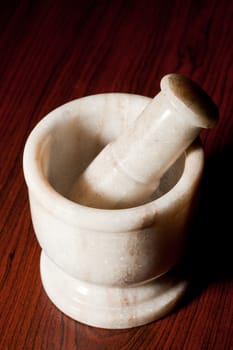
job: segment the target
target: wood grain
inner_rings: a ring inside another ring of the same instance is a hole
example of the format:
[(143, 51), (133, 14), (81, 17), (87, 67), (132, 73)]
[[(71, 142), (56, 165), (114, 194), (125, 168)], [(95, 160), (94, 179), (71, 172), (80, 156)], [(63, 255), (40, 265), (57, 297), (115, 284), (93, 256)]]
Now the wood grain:
[[(227, 0), (197, 1), (186, 0), (122, 1), (50, 1), (22, 1), (5, 1), (1, 4), (0, 19), (0, 146), (1, 151), (0, 166), (0, 349), (16, 350), (21, 349), (68, 349), (135, 350), (139, 349), (156, 350), (179, 349), (198, 350), (233, 350), (232, 330), (233, 319), (232, 246), (232, 172), (231, 167), (233, 152), (232, 87), (233, 75), (233, 29), (232, 25), (233, 3)], [(203, 86), (219, 107), (221, 119), (216, 128), (201, 135), (206, 155), (206, 165), (202, 183), (200, 209), (190, 240), (190, 249), (187, 255), (187, 266), (192, 282), (183, 303), (172, 314), (157, 322), (130, 330), (104, 330), (79, 324), (59, 312), (48, 299), (42, 288), (39, 272), (40, 249), (32, 228), (28, 204), (27, 191), (22, 172), (22, 152), (28, 134), (39, 120), (52, 109), (72, 99), (91, 94), (103, 92), (127, 92), (153, 96), (158, 92), (160, 78), (171, 71), (187, 75)]]

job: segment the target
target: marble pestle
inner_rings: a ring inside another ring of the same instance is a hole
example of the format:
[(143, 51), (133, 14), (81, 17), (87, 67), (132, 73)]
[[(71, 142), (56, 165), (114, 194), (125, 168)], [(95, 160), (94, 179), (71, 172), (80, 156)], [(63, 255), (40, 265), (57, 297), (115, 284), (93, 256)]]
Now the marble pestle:
[(126, 129), (115, 141), (107, 145), (97, 156), (75, 182), (71, 189), (69, 198), (77, 203), (91, 207), (106, 209), (116, 209), (127, 208), (140, 205), (149, 199), (159, 185), (161, 178), (169, 168), (181, 155), (199, 134), (202, 128), (210, 128), (214, 126), (218, 117), (218, 112), (217, 108), (209, 96), (193, 81), (179, 74), (168, 74), (161, 79), (161, 91), (155, 96), (130, 128)]

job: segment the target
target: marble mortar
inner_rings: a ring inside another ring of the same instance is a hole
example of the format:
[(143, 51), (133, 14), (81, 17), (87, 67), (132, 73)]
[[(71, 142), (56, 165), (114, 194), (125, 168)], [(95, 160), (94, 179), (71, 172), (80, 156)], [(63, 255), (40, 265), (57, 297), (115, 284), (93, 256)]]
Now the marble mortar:
[(150, 101), (147, 97), (128, 94), (110, 93), (89, 96), (70, 102), (54, 110), (41, 120), (31, 133), (26, 143), (24, 153), (24, 174), (28, 189), (32, 221), (38, 241), (42, 249), (40, 266), (42, 282), (47, 295), (58, 308), (73, 319), (89, 325), (105, 328), (127, 328), (142, 325), (162, 317), (171, 311), (182, 297), (187, 287), (188, 281), (176, 267), (180, 262), (185, 249), (189, 223), (195, 206), (197, 192), (203, 169), (204, 159), (202, 147), (196, 140), (163, 177), (159, 188), (151, 199), (143, 205), (126, 209), (109, 210), (86, 207), (69, 200), (68, 195), (75, 180), (106, 144), (118, 137), (124, 129), (130, 126)]

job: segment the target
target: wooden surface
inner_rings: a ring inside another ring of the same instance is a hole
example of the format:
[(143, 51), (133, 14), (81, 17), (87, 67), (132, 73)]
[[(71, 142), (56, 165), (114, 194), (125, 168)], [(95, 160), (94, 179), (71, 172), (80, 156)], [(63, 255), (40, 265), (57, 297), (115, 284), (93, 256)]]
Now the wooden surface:
[[(194, 350), (210, 349), (227, 350), (233, 349), (232, 333), (233, 328), (232, 239), (232, 168), (233, 120), (232, 109), (233, 51), (232, 47), (233, 37), (232, 23), (233, 13), (233, 2), (228, 0), (192, 1), (122, 1), (55, 1), (2, 1), (0, 12), (0, 172), (0, 294), (0, 350), (52, 349), (151, 350), (183, 349)], [(187, 265), (192, 282), (189, 291), (182, 303), (172, 314), (157, 322), (130, 330), (103, 330), (82, 325), (70, 319), (57, 310), (48, 299), (42, 287), (39, 272), (40, 248), (35, 237), (30, 218), (27, 192), (22, 173), (22, 154), (25, 141), (30, 131), (41, 118), (54, 108), (72, 99), (91, 94), (103, 92), (128, 92), (152, 96), (158, 92), (161, 76), (171, 72), (183, 73), (199, 83), (212, 97), (219, 107), (221, 117), (218, 126), (210, 132), (203, 132), (202, 138), (206, 156), (206, 165), (202, 183), (200, 210), (191, 241)]]

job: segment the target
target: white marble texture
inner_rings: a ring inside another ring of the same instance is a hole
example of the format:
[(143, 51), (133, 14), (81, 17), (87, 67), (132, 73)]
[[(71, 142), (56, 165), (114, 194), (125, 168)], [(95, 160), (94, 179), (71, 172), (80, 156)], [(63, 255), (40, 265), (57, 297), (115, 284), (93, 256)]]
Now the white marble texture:
[(217, 120), (218, 114), (217, 108), (206, 93), (190, 79), (178, 74), (170, 74), (163, 77), (161, 81), (161, 90), (151, 101), (130, 127), (124, 129), (118, 138), (105, 147), (77, 179), (71, 189), (70, 198), (80, 204), (92, 207), (106, 209), (121, 209), (143, 204), (148, 200), (158, 187), (161, 179), (166, 172), (197, 137), (202, 129), (214, 126)]
[(81, 322), (105, 328), (121, 328), (132, 327), (147, 323), (163, 316), (174, 308), (186, 289), (187, 281), (170, 271), (179, 261), (182, 254), (187, 233), (187, 227), (194, 205), (204, 163), (203, 150), (198, 142), (192, 145), (162, 179), (160, 188), (150, 201), (140, 206), (126, 209), (112, 210), (97, 209), (83, 206), (69, 200), (68, 195), (76, 178), (105, 145), (116, 138), (124, 128), (131, 125), (150, 100), (146, 97), (126, 94), (100, 94), (79, 99), (64, 105), (53, 111), (36, 126), (27, 140), (24, 153), (24, 172), (29, 194), (32, 219), (36, 235), (43, 251), (41, 259), (41, 275), (45, 290), (54, 304), (66, 314)]

